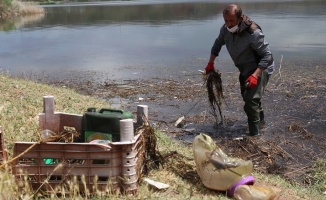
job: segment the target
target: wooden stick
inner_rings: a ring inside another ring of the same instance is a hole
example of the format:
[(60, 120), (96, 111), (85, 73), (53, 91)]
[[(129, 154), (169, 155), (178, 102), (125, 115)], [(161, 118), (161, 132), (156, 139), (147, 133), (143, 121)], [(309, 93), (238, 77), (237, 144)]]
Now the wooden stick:
[(307, 166), (303, 167), (299, 169), (283, 174), (286, 175), (297, 172), (298, 171), (300, 171), (309, 167), (310, 166)]
[[(277, 80), (276, 81), (276, 85), (280, 79), (281, 82), (281, 70), (282, 66), (283, 54), (281, 57), (279, 71), (278, 69), (279, 75), (279, 76)], [(276, 87), (278, 88), (278, 87), (280, 84)]]

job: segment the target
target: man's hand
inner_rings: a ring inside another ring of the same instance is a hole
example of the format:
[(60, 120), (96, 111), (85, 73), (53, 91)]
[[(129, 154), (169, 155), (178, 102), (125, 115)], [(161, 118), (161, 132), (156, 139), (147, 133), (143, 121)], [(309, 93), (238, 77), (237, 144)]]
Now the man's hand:
[(256, 76), (252, 75), (250, 75), (248, 79), (245, 81), (249, 83), (248, 88), (251, 89), (257, 86), (258, 78)]
[(214, 70), (214, 62), (209, 62), (206, 67), (205, 69), (206, 73), (207, 74), (212, 71)]

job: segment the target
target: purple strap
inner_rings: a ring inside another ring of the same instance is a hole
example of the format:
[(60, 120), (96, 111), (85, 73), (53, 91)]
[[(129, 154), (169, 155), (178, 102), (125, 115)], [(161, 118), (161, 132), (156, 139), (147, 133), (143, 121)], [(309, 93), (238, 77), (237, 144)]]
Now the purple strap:
[(234, 194), (235, 189), (239, 186), (242, 185), (253, 185), (255, 182), (255, 177), (251, 176), (246, 176), (248, 177), (245, 177), (236, 183), (232, 186), (230, 188), (227, 192), (228, 196), (232, 197)]

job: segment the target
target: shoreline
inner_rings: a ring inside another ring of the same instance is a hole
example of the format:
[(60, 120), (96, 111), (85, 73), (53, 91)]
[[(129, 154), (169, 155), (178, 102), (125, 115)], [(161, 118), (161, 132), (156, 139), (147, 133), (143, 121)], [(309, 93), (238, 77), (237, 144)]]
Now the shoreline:
[[(238, 74), (234, 67), (231, 71), (225, 69), (221, 70), (224, 90), (224, 114), (226, 121), (226, 126), (216, 125), (214, 117), (210, 113), (210, 108), (201, 76), (193, 71), (193, 76), (187, 76), (182, 72), (187, 70), (179, 67), (179, 73), (172, 76), (168, 75), (142, 76), (134, 79), (128, 78), (130, 69), (120, 69), (125, 76), (112, 79), (96, 79), (97, 75), (103, 73), (93, 73), (89, 71), (74, 71), (73, 78), (68, 76), (64, 79), (57, 80), (53, 76), (51, 80), (46, 77), (24, 77), (32, 80), (60, 87), (70, 88), (82, 94), (104, 100), (114, 108), (129, 110), (140, 104), (149, 106), (149, 120), (156, 129), (185, 145), (191, 145), (194, 137), (200, 133), (205, 133), (209, 135), (225, 150), (235, 156), (251, 159), (257, 167), (259, 172), (281, 175), (286, 179), (301, 184), (310, 173), (306, 170), (299, 170), (294, 173), (293, 169), (309, 168), (317, 159), (326, 159), (325, 128), (326, 130), (326, 71), (324, 66), (314, 64), (307, 66), (294, 64), (290, 66), (286, 62), (276, 65), (276, 69), (269, 82), (262, 101), (265, 112), (266, 124), (263, 128), (261, 137), (247, 137), (247, 129), (246, 116), (243, 110), (243, 102), (239, 91)], [(175, 127), (174, 124), (180, 117), (185, 115), (185, 120), (182, 128)], [(250, 152), (238, 151), (243, 148)]]
[[(104, 100), (115, 108), (129, 110), (140, 104), (149, 106), (149, 120), (156, 129), (185, 145), (191, 145), (194, 137), (200, 133), (205, 133), (209, 135), (225, 150), (235, 156), (252, 159), (260, 172), (280, 175), (284, 175), (286, 179), (302, 184), (305, 178), (309, 178), (309, 172), (305, 170), (299, 170), (293, 173), (293, 169), (309, 168), (317, 159), (326, 159), (325, 145), (326, 136), (325, 132), (326, 128), (326, 64), (321, 62), (301, 60), (288, 61), (286, 57), (281, 61), (276, 60), (275, 71), (271, 77), (262, 100), (265, 116), (266, 124), (263, 128), (261, 137), (247, 137), (248, 130), (246, 116), (243, 110), (243, 102), (239, 91), (238, 74), (236, 67), (226, 68), (219, 68), (221, 72), (225, 98), (223, 110), (226, 120), (226, 126), (216, 126), (215, 118), (211, 115), (205, 88), (197, 67), (193, 68), (186, 66), (153, 69), (146, 66), (131, 66), (114, 70), (101, 71), (91, 70), (82, 70), (64, 71), (48, 74), (43, 73), (35, 74), (23, 73), (22, 77), (42, 83), (72, 89), (82, 94)], [(183, 128), (174, 127), (174, 124), (180, 117), (186, 115)], [(239, 151), (244, 148), (253, 150), (249, 152)], [(219, 60), (216, 66), (222, 66)], [(254, 153), (258, 156), (251, 157)], [(66, 74), (62, 78), (60, 74)]]

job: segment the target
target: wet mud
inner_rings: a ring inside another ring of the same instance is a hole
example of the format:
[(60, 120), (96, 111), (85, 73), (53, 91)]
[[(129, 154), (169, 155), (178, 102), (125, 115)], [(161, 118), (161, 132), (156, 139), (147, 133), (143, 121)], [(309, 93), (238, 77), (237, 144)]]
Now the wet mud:
[[(194, 137), (201, 133), (209, 134), (216, 142), (228, 155), (253, 161), (256, 170), (264, 173), (277, 174), (295, 183), (304, 184), (311, 184), (310, 167), (317, 159), (326, 159), (326, 70), (326, 66), (319, 63), (307, 62), (292, 63), (280, 62), (277, 67), (269, 82), (262, 101), (265, 114), (266, 124), (261, 127), (262, 136), (256, 137), (248, 136), (247, 118), (243, 110), (243, 102), (241, 98), (237, 71), (221, 70), (224, 91), (223, 110), (224, 122), (219, 118), (217, 123), (208, 102), (208, 95), (202, 78), (199, 73), (191, 77), (179, 75), (178, 78), (171, 76), (154, 75), (132, 79), (128, 79), (128, 76), (120, 79), (95, 80), (94, 75), (81, 72), (74, 75), (75, 78), (39, 80), (54, 85), (72, 88), (81, 93), (105, 100), (113, 107), (134, 112), (137, 105), (149, 105), (149, 120), (152, 126), (184, 144), (191, 146)], [(175, 122), (182, 116), (186, 117), (179, 126), (175, 127)]]

